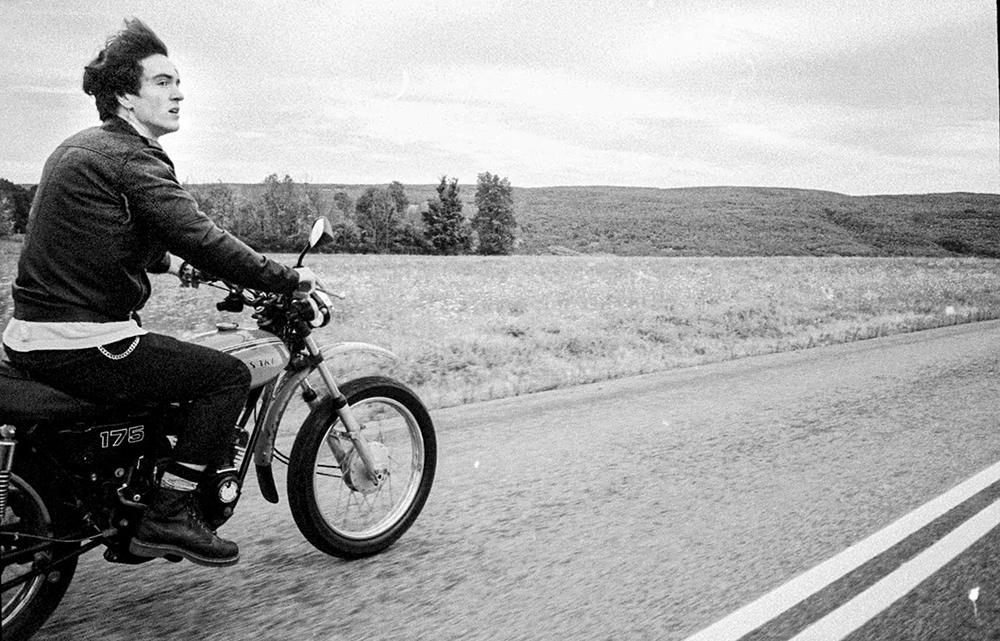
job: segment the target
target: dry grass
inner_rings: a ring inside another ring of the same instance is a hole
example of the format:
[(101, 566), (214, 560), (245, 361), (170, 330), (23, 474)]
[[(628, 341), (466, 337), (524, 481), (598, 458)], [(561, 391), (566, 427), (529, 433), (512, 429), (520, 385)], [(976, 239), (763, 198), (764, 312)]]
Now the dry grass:
[[(370, 256), (317, 256), (311, 264), (332, 289), (345, 291), (349, 297), (339, 304), (335, 324), (322, 331), (327, 340), (357, 340), (377, 343), (398, 353), (403, 361), (396, 372), (415, 386), (432, 406), (445, 406), (717, 361), (1000, 317), (1000, 262), (978, 259), (747, 258), (651, 258), (520, 256), (514, 258)], [(181, 290), (169, 276), (156, 280), (157, 294), (145, 312), (146, 325), (183, 336), (209, 329), (225, 316), (215, 312), (214, 302), (221, 297), (215, 290)]]
[[(446, 406), (685, 366), (1000, 317), (1000, 262), (986, 259), (878, 258), (702, 258), (521, 256), (504, 258), (323, 255), (312, 257), (311, 264), (331, 288), (349, 294), (338, 306), (335, 324), (321, 331), (325, 341), (352, 340), (371, 342), (393, 349), (402, 359), (396, 373), (414, 385), (431, 406)], [(146, 327), (184, 337), (211, 329), (216, 321), (233, 319), (214, 310), (221, 293), (211, 289), (180, 289), (171, 275), (154, 277), (155, 294), (143, 313)], [(14, 273), (14, 254), (0, 255), (0, 324), (12, 313), (8, 288)], [(253, 325), (246, 314), (243, 325)]]

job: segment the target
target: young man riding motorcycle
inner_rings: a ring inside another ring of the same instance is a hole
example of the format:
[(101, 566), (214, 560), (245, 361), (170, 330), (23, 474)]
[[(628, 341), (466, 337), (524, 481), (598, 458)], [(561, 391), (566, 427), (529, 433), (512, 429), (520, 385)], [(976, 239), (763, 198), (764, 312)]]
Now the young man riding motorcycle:
[(208, 469), (225, 465), (231, 452), (233, 429), (249, 390), (250, 376), (245, 364), (233, 356), (141, 329), (137, 313), (151, 294), (147, 273), (182, 272), (185, 262), (212, 274), (255, 289), (306, 296), (315, 288), (315, 276), (306, 268), (294, 270), (266, 258), (215, 225), (176, 179), (172, 163), (157, 141), (161, 136), (179, 129), (180, 79), (162, 41), (139, 20), (130, 20), (122, 31), (110, 37), (97, 57), (84, 69), (83, 90), (94, 97), (102, 125), (79, 132), (62, 143), (46, 161), (31, 211), (29, 227), (13, 289), (14, 314), (2, 337), (10, 361), (37, 379), (88, 402), (132, 406), (156, 402), (184, 402), (186, 420), (175, 449), (175, 460), (166, 467), (152, 505), (146, 510), (129, 550), (144, 557), (179, 555), (202, 565), (225, 566), (239, 561), (238, 544), (219, 537), (201, 521), (192, 494)]

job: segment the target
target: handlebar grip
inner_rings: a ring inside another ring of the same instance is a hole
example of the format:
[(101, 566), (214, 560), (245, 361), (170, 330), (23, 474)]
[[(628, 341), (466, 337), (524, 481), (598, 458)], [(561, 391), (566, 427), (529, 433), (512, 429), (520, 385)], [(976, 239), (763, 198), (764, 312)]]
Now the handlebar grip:
[(244, 307), (244, 301), (237, 295), (232, 294), (216, 304), (217, 310), (223, 312), (231, 312), (238, 313), (243, 311)]

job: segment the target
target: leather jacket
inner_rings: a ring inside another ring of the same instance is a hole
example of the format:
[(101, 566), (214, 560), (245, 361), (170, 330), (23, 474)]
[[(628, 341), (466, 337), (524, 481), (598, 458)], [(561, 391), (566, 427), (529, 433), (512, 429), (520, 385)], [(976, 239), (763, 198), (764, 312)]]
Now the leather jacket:
[(27, 237), (18, 263), (18, 274), (12, 289), (15, 319), (46, 322), (107, 322), (129, 320), (145, 303), (151, 292), (147, 272), (164, 272), (169, 267), (168, 251), (202, 270), (248, 287), (279, 293), (293, 292), (299, 280), (296, 272), (265, 257), (214, 224), (198, 207), (192, 196), (178, 183), (171, 160), (157, 143), (144, 137), (121, 118), (112, 117), (100, 126), (84, 130), (67, 139), (48, 158), (31, 208)]

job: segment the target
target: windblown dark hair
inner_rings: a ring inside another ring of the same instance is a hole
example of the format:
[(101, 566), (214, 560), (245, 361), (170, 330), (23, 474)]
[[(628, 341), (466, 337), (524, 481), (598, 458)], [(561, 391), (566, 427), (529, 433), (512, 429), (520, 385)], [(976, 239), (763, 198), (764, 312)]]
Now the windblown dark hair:
[(83, 89), (86, 94), (94, 96), (100, 118), (103, 122), (115, 115), (119, 105), (117, 97), (128, 93), (137, 94), (141, 86), (142, 72), (141, 60), (156, 54), (168, 55), (166, 46), (154, 32), (138, 19), (125, 20), (125, 29), (108, 38), (103, 49), (85, 68), (83, 79)]

